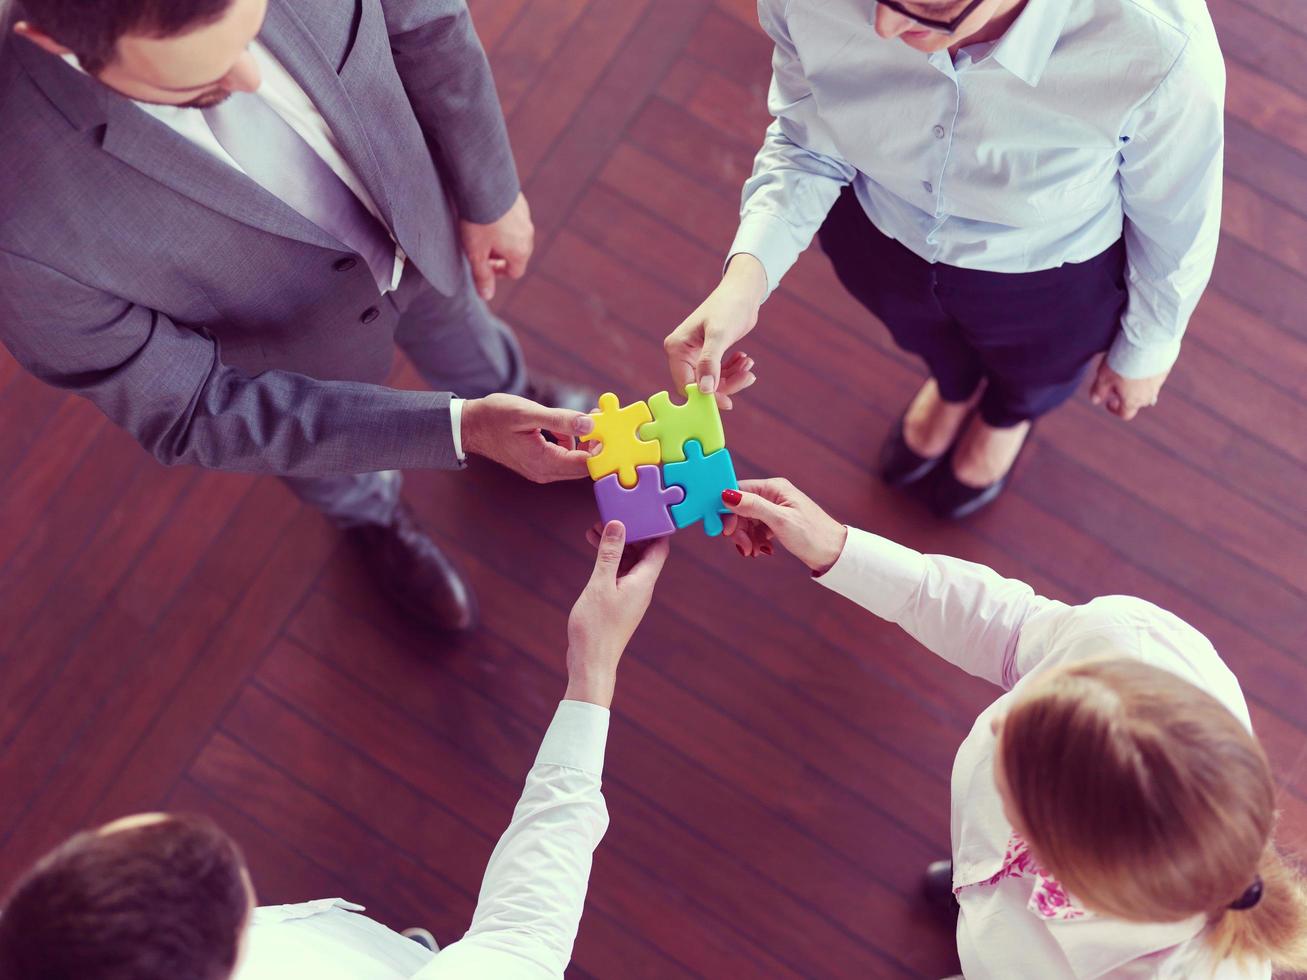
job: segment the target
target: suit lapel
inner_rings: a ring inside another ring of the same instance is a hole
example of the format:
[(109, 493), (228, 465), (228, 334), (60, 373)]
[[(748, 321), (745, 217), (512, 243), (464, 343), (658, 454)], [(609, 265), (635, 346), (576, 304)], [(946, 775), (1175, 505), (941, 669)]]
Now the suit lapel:
[[(76, 128), (84, 131), (103, 124), (102, 150), (146, 176), (212, 210), (259, 229), (326, 248), (341, 249), (342, 244), (240, 172), (196, 146), (129, 100), (24, 40), (9, 41), (29, 75)], [(272, 0), (260, 38), (301, 85), (332, 128), (341, 149), (391, 224), (390, 207), (368, 139), (341, 81), (300, 20), (282, 0)]]
[(326, 248), (343, 249), (342, 244), (247, 176), (202, 149), (123, 98), (111, 98), (106, 107), (107, 123), (101, 147), (108, 153), (161, 184), (214, 211), (261, 230)]
[[(390, 228), (395, 227), (391, 206), (366, 129), (340, 77), (288, 0), (270, 0), (260, 39), (306, 92), (328, 124), (342, 153), (368, 190)], [(360, 20), (354, 43), (354, 49), (376, 42), (374, 35), (378, 30), (388, 38), (380, 12), (366, 0), (361, 0)], [(367, 57), (367, 52), (352, 50), (351, 57)]]

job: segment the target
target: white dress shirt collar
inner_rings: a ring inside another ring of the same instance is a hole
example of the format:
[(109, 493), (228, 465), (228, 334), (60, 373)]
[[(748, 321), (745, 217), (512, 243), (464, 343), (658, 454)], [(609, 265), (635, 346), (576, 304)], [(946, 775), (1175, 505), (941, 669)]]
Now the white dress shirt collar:
[(993, 58), (1012, 74), (1032, 87), (1037, 86), (1066, 24), (1070, 7), (1068, 0), (1028, 0), (1025, 8), (996, 44), (992, 52)]
[[(1070, 5), (1066, 0), (1027, 0), (1025, 7), (1007, 31), (995, 42), (967, 45), (962, 51), (970, 54), (970, 62), (977, 63), (990, 55), (1013, 75), (1032, 87), (1037, 85), (1065, 26)], [(946, 49), (929, 55), (928, 59), (937, 64), (951, 57)], [(872, 22), (876, 11), (873, 5)]]

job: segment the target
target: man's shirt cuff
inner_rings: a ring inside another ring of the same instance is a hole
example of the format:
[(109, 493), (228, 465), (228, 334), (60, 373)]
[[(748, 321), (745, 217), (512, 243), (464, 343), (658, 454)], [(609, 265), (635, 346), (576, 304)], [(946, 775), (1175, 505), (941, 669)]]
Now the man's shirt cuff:
[(461, 463), (465, 462), (466, 458), (462, 445), (462, 438), (461, 427), (464, 399), (453, 398), (450, 400), (451, 426), (454, 452), (457, 460)]
[(564, 700), (559, 704), (554, 717), (542, 741), (536, 760), (536, 765), (553, 765), (580, 770), (596, 775), (602, 775), (606, 742), (610, 720), (610, 710), (586, 701)]

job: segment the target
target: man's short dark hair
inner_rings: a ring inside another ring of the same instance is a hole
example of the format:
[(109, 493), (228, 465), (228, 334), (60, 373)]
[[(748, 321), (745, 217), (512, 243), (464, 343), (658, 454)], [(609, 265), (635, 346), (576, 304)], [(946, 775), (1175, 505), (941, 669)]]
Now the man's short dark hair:
[(250, 903), (242, 857), (235, 843), (208, 818), (183, 815), (106, 834), (81, 832), (42, 859), (18, 884), (0, 913), (0, 980), (226, 980), (233, 972)]
[(82, 67), (91, 74), (97, 74), (114, 59), (119, 38), (128, 33), (161, 38), (173, 36), (218, 20), (231, 5), (232, 0), (18, 0), (18, 15), (75, 53)]

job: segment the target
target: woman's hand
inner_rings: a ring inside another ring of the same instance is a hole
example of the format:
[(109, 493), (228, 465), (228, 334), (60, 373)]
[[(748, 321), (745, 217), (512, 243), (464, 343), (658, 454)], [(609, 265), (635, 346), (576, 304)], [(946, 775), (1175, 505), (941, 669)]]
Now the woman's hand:
[(836, 521), (785, 478), (773, 479), (741, 481), (740, 490), (723, 492), (723, 501), (730, 509), (732, 515), (725, 518), (726, 535), (745, 556), (768, 555), (772, 553), (771, 541), (776, 540), (819, 576), (831, 568), (842, 553), (847, 536), (847, 528)]
[(1161, 389), (1169, 375), (1169, 370), (1150, 377), (1134, 379), (1124, 377), (1109, 367), (1106, 354), (1100, 361), (1090, 395), (1093, 405), (1104, 405), (1108, 411), (1125, 421), (1132, 421), (1140, 409), (1156, 406)]
[(759, 308), (766, 293), (767, 281), (761, 263), (752, 255), (741, 253), (732, 258), (721, 282), (699, 307), (664, 340), (664, 347), (678, 392), (694, 383), (705, 393), (715, 393), (719, 406), (724, 409), (732, 408), (731, 396), (754, 383), (753, 360), (740, 351), (726, 357), (731, 347), (751, 331), (756, 324)]
[(571, 611), (568, 624), (568, 646), (567, 662), (569, 679), (565, 699), (581, 700), (609, 707), (612, 699), (618, 663), (630, 639), (649, 606), (654, 588), (669, 551), (668, 539), (664, 538), (625, 548), (625, 527), (619, 521), (611, 521), (601, 531), (593, 530), (587, 536), (598, 549), (595, 565), (590, 579)]

